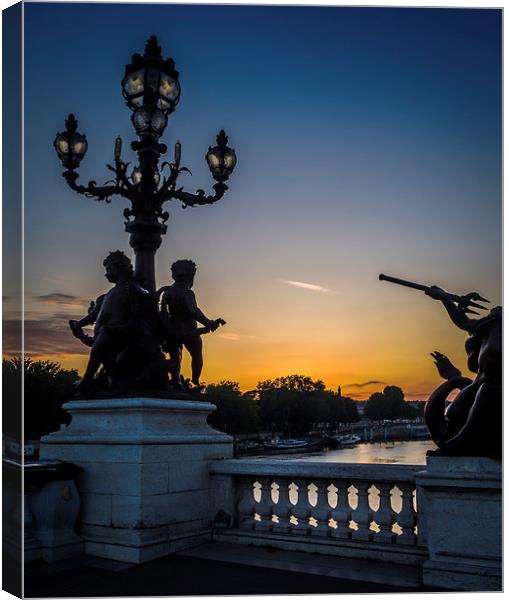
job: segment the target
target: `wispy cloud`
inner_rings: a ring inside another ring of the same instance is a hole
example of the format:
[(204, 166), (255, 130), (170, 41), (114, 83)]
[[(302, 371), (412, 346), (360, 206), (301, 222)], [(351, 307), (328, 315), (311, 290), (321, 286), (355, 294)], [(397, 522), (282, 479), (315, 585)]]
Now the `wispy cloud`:
[(281, 282), (291, 286), (309, 290), (322, 293), (334, 293), (333, 291), (323, 286), (315, 284), (310, 283), (291, 280), (281, 279)]
[(347, 384), (341, 387), (348, 388), (363, 388), (367, 386), (374, 385), (386, 385), (386, 382), (377, 380), (371, 380), (363, 382), (359, 383), (355, 383)]
[(238, 341), (242, 338), (239, 334), (233, 333), (219, 333), (217, 337), (227, 340), (232, 341)]
[(47, 294), (43, 295), (34, 296), (35, 299), (45, 304), (57, 305), (78, 306), (83, 306), (86, 302), (81, 298), (72, 295), (56, 292)]

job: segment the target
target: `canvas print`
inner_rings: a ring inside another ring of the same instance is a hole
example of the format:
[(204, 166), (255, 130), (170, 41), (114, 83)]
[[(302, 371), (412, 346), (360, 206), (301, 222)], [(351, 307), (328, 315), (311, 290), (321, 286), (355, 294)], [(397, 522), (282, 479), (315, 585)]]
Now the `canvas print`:
[(502, 590), (502, 230), (502, 8), (453, 8), (25, 2), (3, 10), (3, 589), (18, 597), (113, 597), (493, 591)]

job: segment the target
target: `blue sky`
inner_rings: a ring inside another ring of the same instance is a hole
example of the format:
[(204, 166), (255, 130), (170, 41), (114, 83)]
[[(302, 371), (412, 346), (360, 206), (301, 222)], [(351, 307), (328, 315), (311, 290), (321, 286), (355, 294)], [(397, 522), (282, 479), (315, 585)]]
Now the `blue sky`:
[[(215, 205), (184, 210), (171, 204), (169, 229), (157, 258), (158, 284), (166, 283), (172, 260), (185, 257), (198, 262), (197, 297), (208, 311), (229, 321), (223, 333), (206, 339), (210, 381), (228, 377), (248, 387), (260, 379), (299, 371), (322, 377), (331, 387), (350, 379), (387, 379), (420, 393), (430, 387), (435, 376), (426, 352), (439, 348), (462, 362), (462, 339), (432, 300), (376, 281), (379, 271), (442, 286), (460, 293), (476, 289), (498, 304), (501, 300), (501, 10), (312, 7), (25, 3), (25, 188), (27, 308), (35, 320), (75, 316), (78, 306), (51, 305), (50, 294), (69, 294), (86, 302), (106, 289), (100, 262), (110, 249), (129, 250), (122, 217), (123, 199), (114, 199), (110, 206), (84, 198), (67, 189), (51, 143), (69, 111), (76, 114), (90, 147), (80, 172), (84, 181), (109, 179), (104, 164), (112, 159), (114, 137), (121, 134), (125, 149), (135, 136), (119, 89), (124, 67), (152, 33), (157, 35), (165, 56), (172, 56), (181, 75), (182, 97), (163, 139), (171, 147), (177, 138), (182, 142), (183, 161), (194, 173), (181, 181), (189, 191), (212, 184), (203, 156), (220, 128), (225, 128), (239, 158), (227, 197)], [(83, 348), (68, 345), (56, 355), (67, 364), (83, 365)], [(311, 283), (329, 292), (294, 286), (284, 281)]]

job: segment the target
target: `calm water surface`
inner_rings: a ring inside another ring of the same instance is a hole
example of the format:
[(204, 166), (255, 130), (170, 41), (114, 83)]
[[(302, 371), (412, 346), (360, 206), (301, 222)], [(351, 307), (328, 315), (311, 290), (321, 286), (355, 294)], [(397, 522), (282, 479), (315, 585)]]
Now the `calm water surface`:
[(274, 455), (269, 458), (281, 460), (296, 459), (306, 461), (343, 463), (360, 463), (411, 464), (418, 465), (426, 463), (426, 451), (436, 449), (436, 445), (431, 440), (419, 441), (389, 442), (361, 443), (351, 448), (337, 449), (326, 452), (299, 454)]

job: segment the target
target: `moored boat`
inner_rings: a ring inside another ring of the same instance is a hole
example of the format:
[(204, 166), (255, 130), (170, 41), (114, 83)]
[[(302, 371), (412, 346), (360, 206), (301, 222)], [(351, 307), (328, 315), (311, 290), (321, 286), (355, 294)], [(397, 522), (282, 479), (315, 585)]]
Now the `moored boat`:
[(278, 450), (284, 450), (302, 448), (309, 446), (308, 442), (304, 440), (294, 439), (285, 439), (283, 440), (275, 440), (264, 445), (264, 448), (271, 450), (273, 449)]
[(330, 436), (338, 443), (340, 447), (352, 446), (362, 441), (360, 437), (354, 434), (344, 434), (340, 435)]

